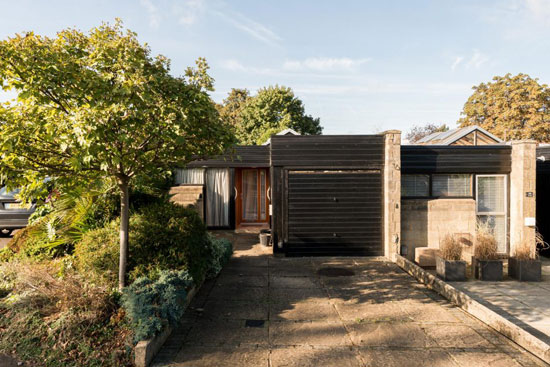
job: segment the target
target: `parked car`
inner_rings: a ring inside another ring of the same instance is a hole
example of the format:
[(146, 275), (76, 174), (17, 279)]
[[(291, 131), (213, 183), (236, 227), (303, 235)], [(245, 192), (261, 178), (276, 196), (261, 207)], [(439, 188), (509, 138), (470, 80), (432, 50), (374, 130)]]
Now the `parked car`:
[(23, 205), (20, 201), (15, 198), (15, 196), (18, 192), (17, 190), (8, 192), (5, 186), (0, 189), (0, 234), (4, 236), (10, 236), (13, 230), (23, 228), (27, 226), (29, 217), (35, 210), (35, 205), (27, 206)]

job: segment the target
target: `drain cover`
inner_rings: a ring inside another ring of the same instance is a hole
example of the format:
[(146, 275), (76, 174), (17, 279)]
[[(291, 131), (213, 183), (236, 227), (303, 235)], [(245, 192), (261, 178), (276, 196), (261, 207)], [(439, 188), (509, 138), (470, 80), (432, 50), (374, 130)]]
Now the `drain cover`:
[(326, 267), (318, 270), (317, 273), (318, 275), (330, 277), (348, 276), (352, 276), (356, 274), (351, 270), (346, 268), (332, 267)]
[(265, 321), (263, 320), (255, 320), (247, 319), (245, 322), (245, 327), (253, 327), (260, 328), (264, 326)]

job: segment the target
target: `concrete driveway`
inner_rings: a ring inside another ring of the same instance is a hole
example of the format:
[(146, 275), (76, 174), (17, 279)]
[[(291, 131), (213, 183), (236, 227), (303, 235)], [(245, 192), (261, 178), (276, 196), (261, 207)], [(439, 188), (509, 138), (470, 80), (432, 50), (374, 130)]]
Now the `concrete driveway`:
[(275, 367), (284, 366), (388, 366), (542, 366), (546, 365), (510, 341), (425, 288), (393, 264), (381, 259), (351, 258), (273, 258), (270, 249), (264, 249), (257, 242), (257, 234), (227, 234), (233, 237), (237, 250), (234, 256), (218, 278), (205, 284), (193, 302), (181, 325), (171, 336), (153, 363), (157, 366), (255, 366)]

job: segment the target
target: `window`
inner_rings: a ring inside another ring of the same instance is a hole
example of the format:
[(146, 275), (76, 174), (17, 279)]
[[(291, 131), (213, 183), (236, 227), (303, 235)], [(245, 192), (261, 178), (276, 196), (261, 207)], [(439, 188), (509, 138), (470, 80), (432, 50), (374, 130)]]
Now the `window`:
[(477, 186), (476, 193), (477, 197), (476, 204), (477, 217), (480, 222), (486, 224), (492, 231), (498, 243), (498, 253), (506, 253), (507, 249), (507, 206), (506, 202), (507, 194), (507, 183), (505, 175), (477, 175)]
[(401, 188), (403, 197), (425, 197), (429, 196), (429, 175), (415, 174), (405, 174), (401, 176)]
[(472, 197), (472, 176), (469, 174), (438, 174), (432, 176), (432, 195), (436, 197)]

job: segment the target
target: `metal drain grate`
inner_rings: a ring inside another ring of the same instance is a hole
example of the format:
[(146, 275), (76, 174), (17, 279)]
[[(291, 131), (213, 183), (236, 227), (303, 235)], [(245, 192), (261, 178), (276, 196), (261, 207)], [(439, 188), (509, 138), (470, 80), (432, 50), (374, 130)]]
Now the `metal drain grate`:
[(354, 271), (351, 270), (346, 268), (332, 267), (325, 267), (325, 268), (318, 269), (317, 274), (321, 276), (334, 277), (347, 276), (351, 276), (355, 275)]
[(265, 320), (255, 320), (247, 319), (245, 322), (245, 327), (253, 327), (260, 328), (264, 326), (265, 322)]

